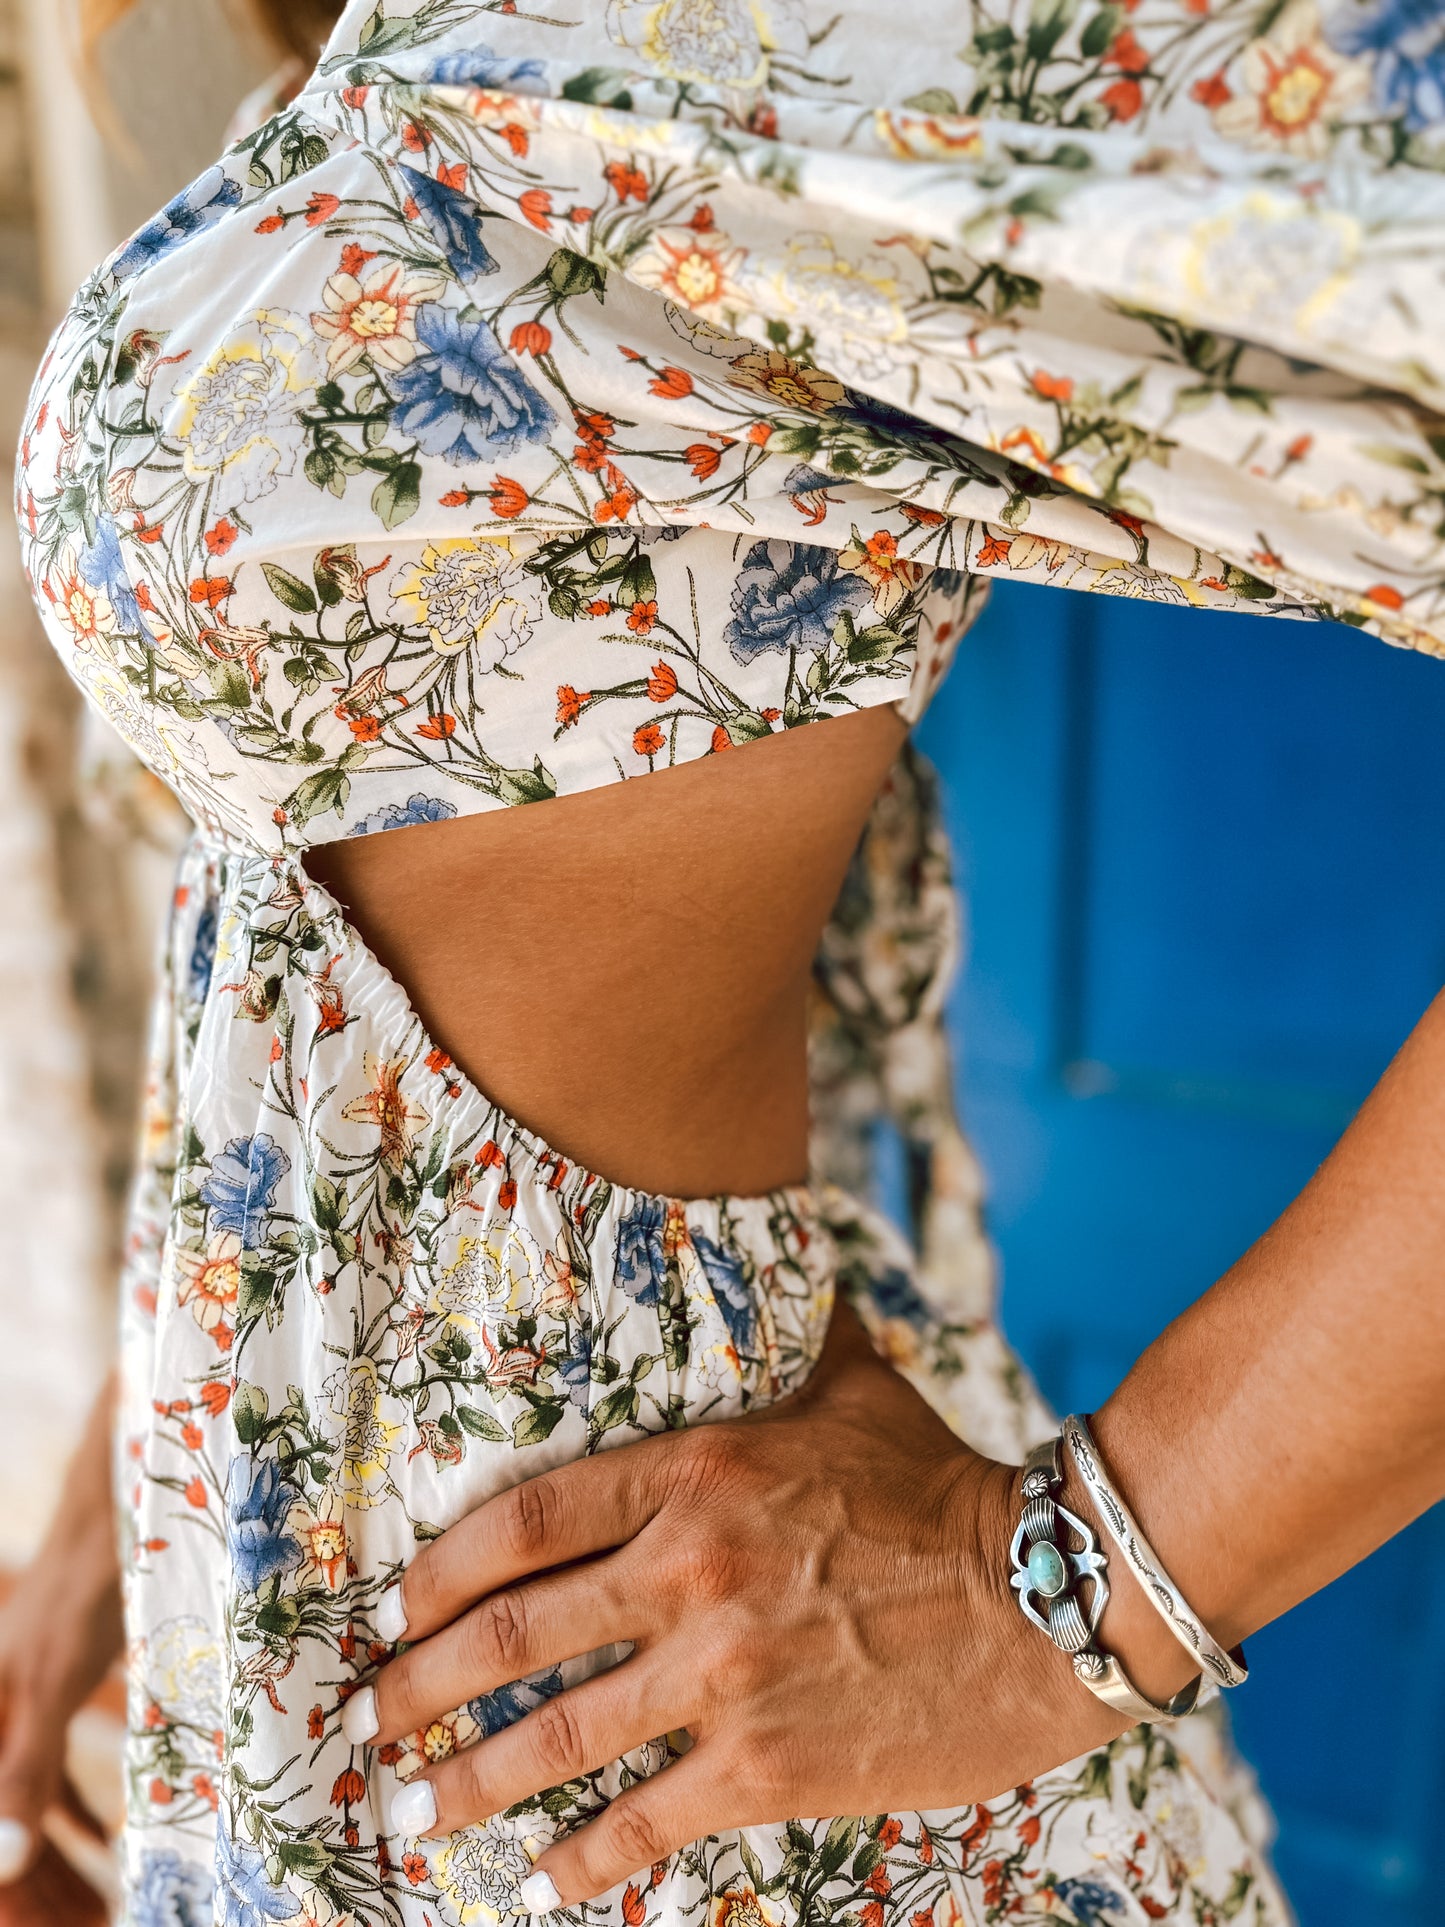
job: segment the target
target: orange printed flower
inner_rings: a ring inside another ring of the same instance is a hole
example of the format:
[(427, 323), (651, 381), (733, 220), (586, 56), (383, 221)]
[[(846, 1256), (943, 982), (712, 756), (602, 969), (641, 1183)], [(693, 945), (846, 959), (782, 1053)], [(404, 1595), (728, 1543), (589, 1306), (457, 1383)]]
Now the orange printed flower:
[(334, 1782), (331, 1794), (331, 1805), (336, 1806), (359, 1804), (366, 1799), (366, 1783), (364, 1777), (356, 1767), (344, 1769)]
[(467, 506), (471, 499), (471, 492), (463, 487), (449, 491), (439, 498), (439, 505), (446, 507), (460, 507)]
[(197, 1476), (191, 1479), (184, 1488), (184, 1496), (188, 1504), (197, 1509), (205, 1509), (208, 1502), (207, 1490), (201, 1478)]
[(615, 605), (607, 598), (596, 598), (587, 604), (586, 613), (591, 617), (603, 617), (612, 613)]
[(209, 1414), (213, 1418), (219, 1417), (228, 1407), (232, 1389), (227, 1383), (212, 1380), (203, 1384), (199, 1395)]
[(901, 511), (907, 519), (921, 526), (933, 527), (942, 525), (948, 518), (938, 511), (910, 503), (899, 504)]
[(341, 203), (338, 197), (328, 192), (318, 191), (312, 194), (308, 200), (305, 216), (307, 225), (314, 227), (322, 225), (333, 217), (339, 210)]
[(348, 718), (348, 725), (355, 738), (361, 742), (374, 742), (380, 739), (382, 731), (381, 720), (373, 715), (368, 714)]
[(615, 161), (608, 164), (603, 171), (604, 178), (622, 203), (632, 198), (644, 203), (648, 197), (648, 186), (645, 174), (628, 162)]
[(425, 721), (417, 725), (415, 733), (428, 740), (445, 741), (453, 735), (456, 727), (456, 717), (446, 711), (426, 717)]
[(223, 515), (204, 536), (205, 545), (211, 556), (221, 556), (227, 553), (238, 538), (239, 531), (235, 523), (228, 517)]
[(625, 1888), (622, 1903), (622, 1911), (625, 1927), (641, 1927), (646, 1917), (646, 1905), (641, 1893), (635, 1883), (629, 1882)]
[(557, 694), (556, 721), (559, 727), (567, 728), (576, 724), (590, 692), (579, 692), (573, 686), (565, 684), (558, 687)]
[(152, 1779), (149, 1789), (149, 1799), (152, 1804), (161, 1805), (168, 1805), (172, 1803), (174, 1798), (174, 1790), (162, 1779), (158, 1777)]
[(594, 219), (595, 211), (592, 207), (584, 205), (575, 205), (567, 210), (563, 218), (574, 225), (586, 225)]
[(429, 1867), (425, 1855), (413, 1852), (404, 1855), (402, 1862), (402, 1870), (410, 1885), (417, 1886), (425, 1884), (429, 1878)]
[(1392, 586), (1382, 583), (1371, 586), (1365, 593), (1366, 599), (1388, 610), (1396, 611), (1403, 608), (1404, 598), (1400, 591)]
[(489, 509), (496, 517), (509, 519), (518, 516), (528, 507), (531, 498), (521, 484), (510, 478), (498, 475), (487, 491)]
[(860, 1927), (885, 1927), (886, 1916), (881, 1901), (871, 1900), (861, 1908), (859, 1915)]
[(758, 446), (764, 446), (770, 438), (773, 431), (770, 423), (758, 421), (751, 424), (747, 430), (746, 439), (751, 443)]
[(1202, 77), (1194, 82), (1190, 90), (1191, 99), (1209, 109), (1214, 110), (1225, 105), (1235, 97), (1224, 77), (1224, 68), (1211, 75)]
[(636, 495), (628, 485), (622, 483), (609, 495), (597, 504), (594, 510), (594, 520), (600, 524), (612, 521), (625, 522), (638, 501)]
[(649, 390), (653, 395), (666, 399), (682, 399), (692, 394), (694, 389), (693, 377), (684, 370), (671, 366), (663, 368), (658, 376), (649, 383)]
[(1011, 543), (1010, 539), (989, 534), (975, 559), (974, 566), (980, 568), (998, 567), (1008, 564)]
[(498, 1200), (500, 1208), (507, 1212), (514, 1209), (517, 1201), (518, 1189), (515, 1181), (509, 1178), (502, 1183), (498, 1192)]
[(902, 1836), (902, 1821), (891, 1815), (884, 1822), (879, 1831), (878, 1838), (879, 1845), (886, 1851), (897, 1846)]
[(720, 450), (706, 443), (695, 443), (684, 449), (684, 457), (693, 475), (699, 479), (707, 479), (717, 471), (721, 461), (721, 454)]
[(664, 733), (657, 723), (647, 723), (638, 726), (634, 732), (632, 741), (634, 750), (638, 755), (650, 758), (657, 754), (663, 749), (665, 741)]
[(191, 1784), (192, 1793), (210, 1807), (214, 1812), (219, 1806), (219, 1794), (211, 1777), (205, 1773), (198, 1773), (193, 1778)]
[(467, 186), (468, 168), (465, 161), (459, 161), (451, 166), (439, 161), (436, 177), (438, 182), (456, 191), (463, 191)]
[(876, 607), (885, 618), (893, 612), (922, 575), (920, 566), (899, 554), (896, 537), (888, 530), (879, 531), (864, 540), (855, 528), (852, 543), (838, 553), (839, 566), (847, 572), (861, 576), (871, 586)]
[(544, 232), (549, 232), (552, 201), (550, 192), (542, 187), (525, 190), (518, 198), (518, 207), (524, 218), (536, 228)]
[(364, 107), (370, 91), (369, 86), (353, 84), (348, 86), (342, 90), (342, 99), (347, 106), (355, 111)]
[(1031, 378), (1031, 386), (1038, 395), (1047, 400), (1067, 402), (1073, 398), (1074, 384), (1072, 378), (1065, 376), (1053, 376), (1041, 370), (1035, 372)]
[(508, 122), (496, 130), (500, 138), (505, 141), (515, 158), (524, 158), (528, 152), (530, 141), (528, 130), (517, 122)]
[(509, 338), (509, 347), (514, 354), (528, 353), (535, 357), (547, 354), (552, 346), (552, 332), (540, 321), (534, 319), (517, 324), (513, 329)]
[(380, 1131), (380, 1154), (382, 1162), (393, 1171), (401, 1169), (414, 1146), (416, 1130), (431, 1120), (428, 1112), (400, 1091), (400, 1077), (409, 1065), (405, 1054), (388, 1059), (366, 1050), (363, 1057), (363, 1071), (371, 1086), (370, 1090), (350, 1100), (342, 1108), (340, 1115), (345, 1121), (373, 1125)]
[(417, 153), (423, 152), (432, 142), (433, 137), (430, 131), (414, 122), (407, 122), (402, 129), (402, 142), (411, 151)]
[(1115, 38), (1102, 60), (1104, 65), (1117, 67), (1123, 73), (1137, 75), (1146, 72), (1151, 61), (1147, 50), (1138, 42), (1131, 28), (1124, 28)]
[(267, 235), (277, 232), (285, 227), (285, 217), (277, 212), (267, 216), (257, 223), (254, 230), (258, 235)]
[(367, 263), (376, 258), (376, 251), (366, 249), (354, 242), (348, 242), (342, 249), (340, 260), (340, 272), (354, 276), (359, 276)]
[(1122, 123), (1134, 119), (1143, 108), (1143, 94), (1138, 82), (1131, 78), (1124, 78), (1113, 83), (1100, 94), (1100, 101), (1115, 121)]
[(318, 1703), (312, 1706), (308, 1713), (307, 1726), (308, 1738), (319, 1739), (324, 1735), (325, 1717), (322, 1706)]
[(634, 602), (626, 619), (626, 626), (635, 633), (644, 635), (649, 634), (656, 621), (659, 607), (655, 600), (645, 601), (639, 600)]
[(710, 753), (720, 753), (733, 747), (732, 739), (724, 726), (720, 724), (714, 727), (710, 741)]
[(224, 576), (215, 578), (200, 577), (193, 580), (189, 587), (189, 599), (192, 604), (204, 604), (214, 610), (233, 593), (234, 585), (230, 578)]
[(678, 677), (669, 663), (659, 660), (653, 667), (647, 682), (647, 692), (651, 700), (657, 703), (669, 702), (676, 694), (678, 689)]

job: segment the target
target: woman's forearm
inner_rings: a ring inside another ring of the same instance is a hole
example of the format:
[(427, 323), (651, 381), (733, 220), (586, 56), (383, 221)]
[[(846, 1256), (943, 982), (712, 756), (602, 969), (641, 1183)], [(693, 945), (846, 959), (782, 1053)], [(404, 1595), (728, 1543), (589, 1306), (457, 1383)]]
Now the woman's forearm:
[[(1337, 1577), (1445, 1495), (1445, 999), (1433, 1003), (1328, 1159), (1274, 1226), (1145, 1352), (1095, 1420), (1101, 1454), (1172, 1576), (1219, 1641), (1231, 1645)], [(1118, 1590), (1102, 1633), (1147, 1690), (1167, 1690), (1189, 1676), (1188, 1658), (1130, 1582)]]

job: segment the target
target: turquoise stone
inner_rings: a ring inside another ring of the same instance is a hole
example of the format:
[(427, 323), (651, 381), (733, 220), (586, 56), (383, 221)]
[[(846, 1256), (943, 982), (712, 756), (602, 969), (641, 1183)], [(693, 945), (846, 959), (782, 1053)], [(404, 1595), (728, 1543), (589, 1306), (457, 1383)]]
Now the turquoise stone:
[(1063, 1556), (1051, 1542), (1040, 1540), (1030, 1548), (1027, 1561), (1028, 1574), (1032, 1587), (1042, 1598), (1052, 1598), (1064, 1590), (1067, 1574)]

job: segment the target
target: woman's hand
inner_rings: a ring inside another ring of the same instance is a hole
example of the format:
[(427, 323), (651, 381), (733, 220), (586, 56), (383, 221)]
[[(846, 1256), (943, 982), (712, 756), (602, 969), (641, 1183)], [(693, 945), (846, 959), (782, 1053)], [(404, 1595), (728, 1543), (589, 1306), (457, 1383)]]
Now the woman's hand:
[(388, 1631), (416, 1642), (348, 1702), (344, 1725), (352, 1739), (388, 1743), (504, 1683), (617, 1641), (634, 1645), (628, 1659), (547, 1702), (517, 1724), (411, 1781), (393, 1803), (393, 1826), (409, 1835), (450, 1832), (603, 1764), (656, 1736), (685, 1727), (696, 1743), (681, 1761), (617, 1797), (600, 1816), (545, 1853), (523, 1894), (535, 1912), (593, 1897), (692, 1840), (723, 1829), (805, 1815), (959, 1806), (1010, 1787), (1118, 1734), (1128, 1724), (1077, 1684), (1067, 1662), (1021, 1618), (1007, 1583), (1017, 1473), (969, 1452), (899, 1375), (875, 1356), (852, 1312), (839, 1308), (818, 1371), (802, 1391), (761, 1414), (621, 1447), (552, 1471), (487, 1503), (426, 1548), (406, 1574)]
[(70, 1719), (102, 1679), (122, 1648), (119, 1579), (109, 1475), (109, 1437), (112, 1403), (109, 1391), (99, 1402), (67, 1481), (56, 1522), (32, 1565), (19, 1576), (0, 1610), (0, 1927), (40, 1927), (40, 1923), (63, 1919), (69, 1927), (86, 1927), (107, 1917), (100, 1899), (43, 1837), (40, 1824), (51, 1807), (64, 1806), (78, 1823), (100, 1833), (66, 1779), (64, 1739)]

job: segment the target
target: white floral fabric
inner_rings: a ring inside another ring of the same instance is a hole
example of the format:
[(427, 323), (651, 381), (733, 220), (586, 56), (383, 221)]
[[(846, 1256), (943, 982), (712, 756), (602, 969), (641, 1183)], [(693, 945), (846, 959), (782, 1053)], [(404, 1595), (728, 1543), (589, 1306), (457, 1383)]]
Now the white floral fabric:
[[(976, 1167), (957, 1126), (942, 1016), (957, 916), (930, 774), (905, 754), (876, 810), (816, 962), (816, 1183), (769, 1197), (673, 1200), (619, 1188), (531, 1137), (468, 1082), (303, 863), (309, 846), (624, 781), (878, 702), (918, 717), (997, 575), (1192, 605), (1338, 620), (1438, 653), (1445, 631), (1440, 234), (1445, 233), (1445, 19), (1434, 0), (923, 0), (903, 9), (797, 0), (630, 0), (534, 11), (505, 0), (353, 0), (308, 84), (123, 247), (80, 292), (40, 372), (23, 440), (17, 499), (27, 563), (50, 633), (82, 686), (195, 818), (167, 944), (127, 1276), (123, 1485), (132, 1679), (127, 1926), (496, 1927), (539, 1846), (686, 1743), (676, 1735), (441, 1843), (395, 1839), (386, 1824), (396, 1779), (516, 1718), (609, 1657), (594, 1654), (475, 1702), (373, 1758), (346, 1745), (340, 1706), (381, 1658), (374, 1607), (416, 1546), (510, 1481), (664, 1426), (720, 1420), (802, 1383), (842, 1290), (886, 1353), (981, 1449), (1017, 1458), (1049, 1421), (997, 1327)], [(1209, 1714), (1127, 1739), (966, 1812), (809, 1819), (702, 1840), (577, 1915), (635, 1927), (711, 1916), (713, 1927), (949, 1927), (966, 1920), (1285, 1922), (1250, 1781)], [(918, 1205), (912, 1247), (856, 1194), (879, 1117), (902, 1132)]]

